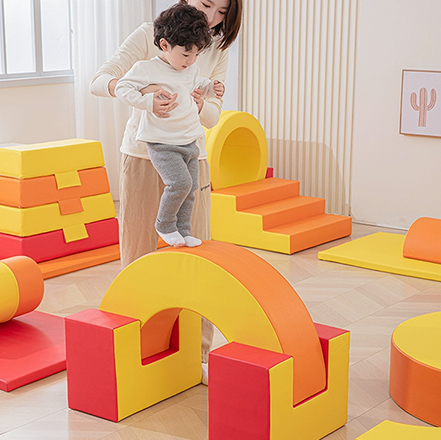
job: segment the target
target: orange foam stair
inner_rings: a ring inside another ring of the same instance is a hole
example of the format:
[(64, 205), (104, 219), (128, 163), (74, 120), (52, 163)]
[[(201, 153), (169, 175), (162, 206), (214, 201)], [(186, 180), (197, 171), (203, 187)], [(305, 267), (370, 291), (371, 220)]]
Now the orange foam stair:
[(325, 200), (320, 198), (301, 196), (299, 192), (299, 182), (295, 181), (275, 178), (269, 178), (212, 191), (212, 211), (211, 218), (213, 239), (250, 247), (290, 254), (340, 238), (351, 235), (352, 221), (350, 217), (329, 214), (325, 214)]

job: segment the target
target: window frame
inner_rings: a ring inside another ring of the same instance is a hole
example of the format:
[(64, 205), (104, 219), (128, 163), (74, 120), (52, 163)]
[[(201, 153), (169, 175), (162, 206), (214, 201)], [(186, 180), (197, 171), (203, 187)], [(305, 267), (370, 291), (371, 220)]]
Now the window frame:
[[(15, 74), (0, 73), (0, 88), (11, 87), (31, 86), (36, 85), (65, 83), (74, 81), (74, 75), (72, 63), (72, 34), (70, 0), (68, 0), (69, 6), (69, 28), (70, 64), (71, 68), (67, 70), (43, 72), (43, 54), (42, 37), (41, 14), (41, 5), (40, 0), (31, 0), (32, 4), (33, 24), (32, 22), (33, 32), (34, 53), (35, 61), (35, 72), (30, 72)], [(6, 72), (6, 46), (4, 16), (4, 1), (0, 0), (0, 45), (2, 49), (2, 57), (0, 54), (0, 72)]]

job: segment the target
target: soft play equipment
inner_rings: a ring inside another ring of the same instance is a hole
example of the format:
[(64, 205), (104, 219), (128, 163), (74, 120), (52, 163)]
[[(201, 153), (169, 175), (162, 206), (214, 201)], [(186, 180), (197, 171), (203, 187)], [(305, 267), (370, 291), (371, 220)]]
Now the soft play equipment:
[(395, 402), (406, 411), (418, 418), (437, 426), (441, 426), (441, 311), (415, 317), (400, 324), (392, 334), (390, 372), (390, 393)]
[(210, 353), (209, 368), (209, 439), (281, 439), (292, 438), (319, 439), (343, 425), (347, 417), (349, 332), (313, 323), (305, 306), (290, 284), (270, 265), (250, 251), (227, 243), (207, 241), (197, 248), (170, 248), (146, 255), (132, 263), (118, 275), (104, 296), (99, 310), (86, 310), (66, 318), (66, 337), (68, 396), (69, 407), (111, 420), (118, 421), (201, 382), (200, 335), (200, 315), (204, 316), (217, 326), (230, 343)]
[(24, 256), (18, 256), (0, 260), (0, 390), (9, 391), (65, 369), (64, 322), (63, 318), (35, 311), (43, 299), (44, 286), (42, 273), (38, 266), (31, 258)]
[(250, 114), (237, 111), (222, 112), (218, 125), (206, 132), (206, 142), (212, 182), (211, 205), (211, 231), (213, 239), (246, 246), (289, 254), (346, 236), (351, 235), (352, 223), (351, 217), (325, 214), (325, 199), (301, 196), (299, 182), (285, 179), (266, 178), (268, 155), (267, 141), (260, 123)]
[(32, 258), (39, 264), (45, 278), (119, 258), (118, 237), (118, 224), (108, 181), (100, 142), (81, 139), (69, 139), (61, 141), (27, 145), (7, 145), (0, 148), (0, 258), (6, 258), (17, 255), (24, 255)]
[(409, 425), (386, 420), (381, 423), (367, 432), (357, 438), (356, 440), (441, 440), (441, 429), (439, 428)]
[(427, 218), (420, 218), (411, 225), (406, 235), (379, 232), (343, 244), (318, 253), (318, 258), (322, 260), (345, 264), (375, 270), (433, 280), (441, 282), (441, 264), (435, 261), (441, 260), (441, 219)]

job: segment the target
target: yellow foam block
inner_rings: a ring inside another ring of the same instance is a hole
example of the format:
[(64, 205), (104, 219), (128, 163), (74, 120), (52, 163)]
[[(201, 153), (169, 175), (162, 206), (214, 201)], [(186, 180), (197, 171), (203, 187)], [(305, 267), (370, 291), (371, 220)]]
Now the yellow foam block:
[[(75, 230), (72, 227), (115, 217), (116, 215), (111, 193), (103, 194), (81, 198), (84, 211), (62, 216), (58, 203), (56, 203), (23, 209), (0, 205), (0, 232), (18, 236), (25, 237), (62, 229), (70, 229), (69, 238), (71, 242), (78, 234), (82, 235), (84, 231), (81, 227)], [(76, 239), (85, 238), (82, 236)]]
[(213, 189), (218, 189), (265, 178), (268, 160), (268, 152), (266, 136), (258, 120), (248, 113), (237, 111), (223, 111), (217, 125), (211, 129), (206, 131), (206, 145)]
[(426, 427), (420, 426), (416, 426), (398, 423), (386, 420), (356, 439), (357, 440), (441, 440), (441, 428)]
[(69, 139), (58, 141), (25, 145), (8, 146), (0, 148), (0, 175), (23, 179), (58, 174), (63, 186), (73, 184), (76, 178), (73, 174), (62, 174), (80, 170), (104, 166), (104, 159), (101, 144), (97, 141), (81, 139)]
[(318, 253), (318, 258), (321, 260), (329, 261), (380, 271), (398, 274), (433, 280), (437, 281), (441, 281), (441, 264), (434, 263), (406, 258), (403, 257), (403, 246), (406, 235), (379, 232), (374, 234), (363, 237)]

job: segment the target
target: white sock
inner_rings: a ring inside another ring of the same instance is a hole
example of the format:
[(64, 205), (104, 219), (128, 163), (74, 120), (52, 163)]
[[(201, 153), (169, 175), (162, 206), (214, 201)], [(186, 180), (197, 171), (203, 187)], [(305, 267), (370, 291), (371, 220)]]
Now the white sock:
[(186, 243), (184, 239), (181, 234), (177, 231), (168, 234), (157, 231), (158, 235), (163, 239), (165, 243), (169, 244), (170, 246), (177, 247), (186, 245)]
[(184, 236), (185, 245), (188, 247), (196, 247), (201, 245), (202, 243), (203, 242), (199, 239), (192, 236), (186, 236), (185, 238)]

